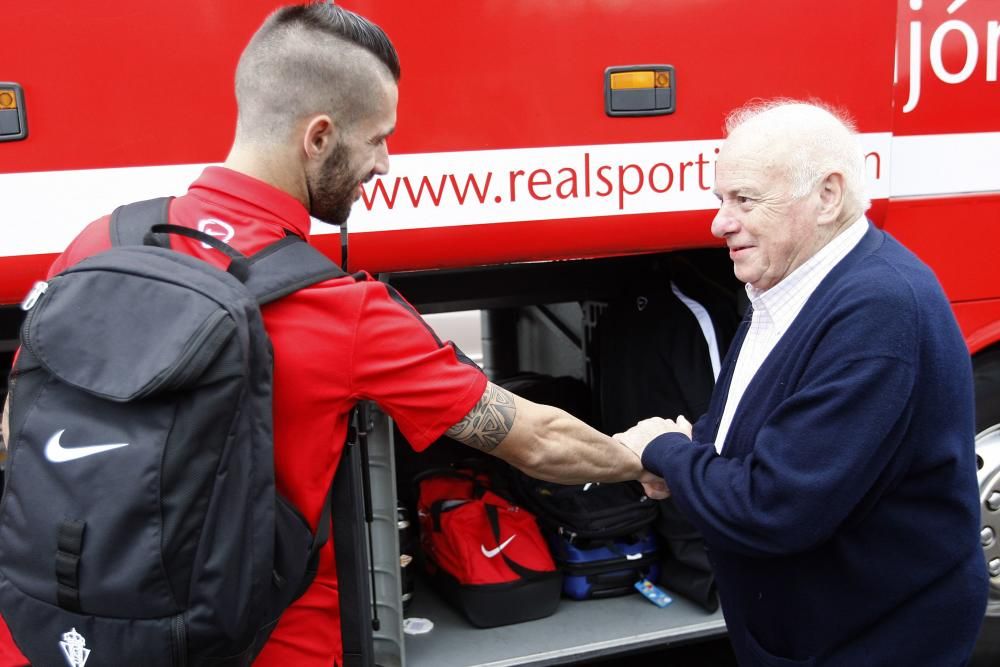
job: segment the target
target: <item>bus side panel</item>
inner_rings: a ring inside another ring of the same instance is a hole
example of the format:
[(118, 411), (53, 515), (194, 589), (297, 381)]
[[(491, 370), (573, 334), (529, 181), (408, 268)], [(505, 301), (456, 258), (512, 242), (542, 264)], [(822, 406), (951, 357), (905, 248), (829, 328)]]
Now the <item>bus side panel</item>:
[[(402, 58), (398, 130), (389, 147), (399, 153), (719, 138), (725, 113), (751, 99), (774, 97), (819, 97), (850, 110), (862, 132), (887, 131), (891, 119), (891, 94), (896, 11), (894, 1), (850, 0), (834, 3), (712, 1), (708, 2), (650, 2), (643, 0), (568, 3), (561, 0), (511, 0), (503, 3), (453, 2), (448, 0), (390, 3), (380, 0), (353, 0), (343, 3), (377, 20), (394, 40)], [(641, 118), (610, 118), (604, 113), (603, 76), (607, 66), (658, 64), (675, 66), (677, 102), (673, 115)]]
[(995, 237), (1000, 226), (1000, 194), (892, 200), (885, 229), (931, 266), (944, 287), (950, 301), (963, 302), (1000, 297), (1000, 265)]
[(936, 0), (919, 3), (899, 0), (898, 63), (894, 103), (891, 193), (885, 228), (933, 268), (952, 302), (973, 353), (1000, 340), (1000, 311), (992, 300), (1000, 297), (1000, 265), (993, 239), (1000, 228), (1000, 167), (995, 156), (1000, 155), (1000, 85), (997, 81), (998, 47), (1000, 40), (1000, 3)]

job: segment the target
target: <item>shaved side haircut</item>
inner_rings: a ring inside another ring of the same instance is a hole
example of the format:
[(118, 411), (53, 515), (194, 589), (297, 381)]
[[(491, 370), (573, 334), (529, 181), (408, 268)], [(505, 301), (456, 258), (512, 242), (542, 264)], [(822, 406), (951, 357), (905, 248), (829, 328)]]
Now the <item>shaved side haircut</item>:
[(327, 113), (338, 123), (349, 126), (371, 109), (374, 79), (391, 77), (397, 83), (400, 77), (400, 67), (396, 50), (382, 29), (362, 16), (324, 1), (284, 7), (271, 14), (249, 42), (238, 63), (235, 86), (238, 107), (237, 140), (255, 144), (279, 143), (285, 140), (299, 119), (318, 113)]

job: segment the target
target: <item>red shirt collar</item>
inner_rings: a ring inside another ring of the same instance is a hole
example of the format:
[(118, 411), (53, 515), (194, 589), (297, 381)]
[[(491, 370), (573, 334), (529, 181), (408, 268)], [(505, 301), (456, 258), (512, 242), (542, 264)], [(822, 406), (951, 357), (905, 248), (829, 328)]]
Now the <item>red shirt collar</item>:
[(309, 241), (311, 219), (307, 210), (299, 201), (287, 193), (265, 182), (240, 172), (223, 167), (211, 166), (204, 169), (201, 175), (189, 188), (189, 193), (196, 197), (208, 199), (218, 204), (243, 212), (252, 212), (258, 220), (276, 223)]

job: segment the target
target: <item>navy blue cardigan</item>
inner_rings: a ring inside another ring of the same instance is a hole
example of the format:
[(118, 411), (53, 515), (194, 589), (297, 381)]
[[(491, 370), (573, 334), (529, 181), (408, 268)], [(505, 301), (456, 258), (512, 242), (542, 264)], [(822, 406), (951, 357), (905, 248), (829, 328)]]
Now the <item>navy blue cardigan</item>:
[(735, 362), (748, 325), (745, 320), (727, 356), (707, 414), (694, 425), (693, 441), (677, 433), (656, 438), (643, 453), (644, 467), (664, 477), (680, 510), (703, 532), (709, 550), (732, 643), (742, 665), (946, 666), (963, 664), (970, 653), (983, 618), (987, 595), (986, 571), (979, 539), (979, 507), (974, 446), (974, 414), (970, 358), (947, 300), (932, 272), (892, 237), (871, 226), (861, 242), (825, 278), (755, 375), (736, 411), (723, 452), (717, 456), (714, 445)]

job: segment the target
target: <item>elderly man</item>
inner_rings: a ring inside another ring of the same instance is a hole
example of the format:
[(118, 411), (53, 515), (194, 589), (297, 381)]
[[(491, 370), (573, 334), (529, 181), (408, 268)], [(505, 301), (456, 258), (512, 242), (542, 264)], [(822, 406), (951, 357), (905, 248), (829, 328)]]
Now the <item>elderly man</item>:
[(983, 617), (987, 593), (985, 566), (980, 548), (970, 360), (948, 303), (932, 272), (894, 239), (865, 220), (864, 159), (852, 130), (832, 113), (814, 105), (779, 101), (737, 111), (727, 122), (728, 138), (719, 155), (715, 191), (722, 204), (711, 231), (726, 241), (736, 276), (745, 283), (752, 307), (732, 345), (707, 414), (692, 427), (684, 420), (647, 419), (618, 437), (640, 454), (646, 469), (664, 478), (679, 508), (703, 533), (710, 553), (731, 638), (742, 665), (960, 665), (968, 659)]

